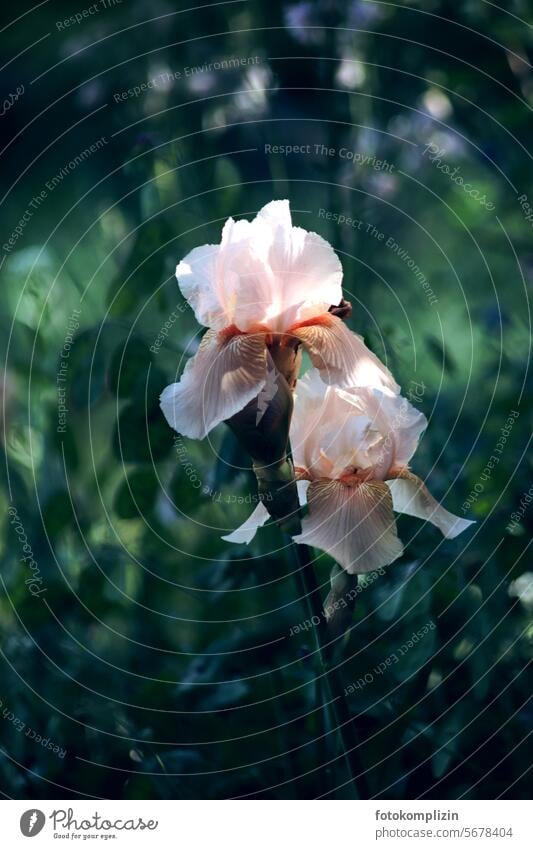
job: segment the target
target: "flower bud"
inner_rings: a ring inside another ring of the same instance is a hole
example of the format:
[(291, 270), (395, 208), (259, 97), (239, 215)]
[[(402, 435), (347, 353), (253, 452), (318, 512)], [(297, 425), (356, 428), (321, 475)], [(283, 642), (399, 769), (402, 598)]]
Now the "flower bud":
[[(299, 504), (292, 461), (287, 456), (289, 430), (293, 407), (293, 396), (286, 379), (276, 366), (272, 357), (267, 355), (267, 379), (261, 392), (241, 411), (226, 421), (251, 458), (258, 483), (258, 493), (271, 516), (288, 534), (300, 533)], [(296, 365), (297, 355), (294, 351), (280, 360), (285, 372), (290, 379)]]

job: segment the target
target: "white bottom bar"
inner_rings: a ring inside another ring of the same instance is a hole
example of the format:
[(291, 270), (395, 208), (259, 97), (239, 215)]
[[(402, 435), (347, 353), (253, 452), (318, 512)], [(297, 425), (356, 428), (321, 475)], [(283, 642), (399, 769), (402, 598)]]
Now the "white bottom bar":
[(524, 801), (333, 801), (58, 801), (3, 801), (0, 806), (1, 844), (8, 847), (27, 845), (30, 838), (35, 837), (35, 847), (71, 845), (151, 846), (226, 849), (290, 849), (324, 849), (334, 847), (365, 849), (372, 845), (379, 847), (455, 847), (508, 847), (512, 849), (530, 849), (532, 844), (529, 803)]

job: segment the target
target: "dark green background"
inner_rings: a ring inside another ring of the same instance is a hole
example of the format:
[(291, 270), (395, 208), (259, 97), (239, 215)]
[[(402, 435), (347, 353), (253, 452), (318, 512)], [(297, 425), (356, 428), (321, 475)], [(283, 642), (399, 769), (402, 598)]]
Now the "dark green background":
[[(102, 136), (107, 141), (49, 192), (2, 263), (0, 294), (2, 352), (6, 367), (0, 510), (2, 521), (0, 609), (0, 791), (8, 797), (223, 798), (245, 795), (266, 798), (351, 797), (335, 733), (320, 706), (321, 688), (312, 631), (287, 636), (307, 615), (275, 527), (263, 530), (250, 548), (230, 546), (219, 539), (249, 512), (233, 498), (255, 492), (247, 461), (223, 425), (205, 443), (176, 443), (158, 408), (158, 394), (178, 373), (199, 329), (172, 276), (177, 261), (197, 244), (216, 243), (228, 215), (252, 217), (271, 198), (290, 198), (294, 222), (329, 239), (343, 261), (346, 294), (355, 306), (350, 324), (390, 366), (406, 392), (415, 380), (425, 384), (420, 406), (431, 422), (412, 466), (457, 514), (482, 474), (512, 410), (519, 412), (497, 465), (467, 514), (478, 525), (449, 543), (431, 525), (400, 518), (406, 555), (359, 595), (342, 671), (346, 685), (371, 672), (424, 624), (434, 620), (436, 628), (383, 675), (351, 696), (372, 794), (390, 798), (524, 797), (527, 793), (531, 715), (527, 682), (531, 622), (526, 602), (508, 593), (511, 582), (528, 570), (532, 508), (510, 533), (508, 523), (531, 484), (528, 284), (533, 272), (532, 230), (516, 198), (533, 194), (530, 146), (533, 94), (532, 3), (512, 0), (503, 12), (486, 2), (237, 2), (185, 13), (161, 0), (127, 0), (60, 31), (56, 23), (85, 7), (51, 0), (0, 33), (3, 62), (2, 99), (23, 83), (26, 91), (1, 118), (3, 245), (33, 199), (64, 166)], [(425, 274), (439, 301), (431, 305), (406, 262), (368, 233), (321, 219), (320, 208), (358, 218), (394, 239)], [(12, 504), (18, 512), (47, 591), (38, 599), (27, 592), (27, 568), (7, 511)], [(58, 433), (57, 373), (72, 310), (82, 310), (66, 372), (66, 433)], [(494, 204), (490, 212), (432, 164), (423, 148), (433, 140), (447, 150), (446, 160)], [(116, 102), (114, 96), (165, 71), (183, 72), (173, 86)], [(259, 57), (254, 66), (185, 75), (185, 68), (232, 57)], [(68, 752), (61, 759), (19, 731), (3, 710)], [(337, 154), (344, 147), (391, 163), (388, 170), (355, 165)], [(265, 154), (264, 144), (310, 144), (312, 153), (286, 157)], [(149, 350), (174, 310), (176, 321), (158, 353)], [(332, 564), (324, 555), (316, 562), (325, 596)], [(30, 7), (3, 9), (4, 26)], [(333, 156), (314, 156), (315, 143), (336, 149)], [(185, 456), (202, 487), (187, 476)]]

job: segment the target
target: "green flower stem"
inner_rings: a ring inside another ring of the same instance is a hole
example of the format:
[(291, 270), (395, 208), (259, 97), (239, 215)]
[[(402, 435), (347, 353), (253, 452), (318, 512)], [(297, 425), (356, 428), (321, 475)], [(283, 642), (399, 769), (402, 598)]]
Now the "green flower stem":
[(288, 549), (294, 556), (303, 594), (313, 620), (317, 619), (319, 623), (315, 630), (318, 652), (323, 670), (321, 678), (324, 684), (321, 692), (328, 691), (322, 706), (329, 700), (354, 789), (359, 798), (368, 798), (365, 775), (359, 759), (359, 739), (345, 699), (343, 684), (337, 668), (331, 661), (331, 648), (337, 642), (328, 631), (328, 627), (309, 549), (304, 545), (295, 544), (291, 538), (301, 533), (301, 513), (290, 444), (288, 436), (293, 404), (291, 388), (295, 381), (299, 360), (296, 351), (279, 348), (271, 352), (269, 375), (276, 391), (263, 409), (260, 395), (227, 422), (252, 459), (258, 486), (258, 493), (264, 505), (282, 532), (288, 536)]
[(299, 501), (292, 460), (285, 456), (281, 461), (267, 465), (262, 465), (254, 461), (253, 467), (258, 483), (258, 493), (268, 511), (283, 532), (293, 536), (301, 532), (300, 513)]
[(294, 559), (298, 565), (297, 573), (302, 592), (305, 597), (311, 619), (320, 623), (315, 627), (316, 642), (330, 704), (334, 717), (335, 724), (340, 736), (343, 752), (351, 779), (358, 798), (370, 798), (365, 771), (360, 759), (360, 743), (356, 727), (346, 700), (343, 683), (337, 667), (330, 663), (332, 643), (325, 616), (320, 591), (313, 566), (313, 561), (309, 546), (295, 543), (291, 539), (290, 544)]

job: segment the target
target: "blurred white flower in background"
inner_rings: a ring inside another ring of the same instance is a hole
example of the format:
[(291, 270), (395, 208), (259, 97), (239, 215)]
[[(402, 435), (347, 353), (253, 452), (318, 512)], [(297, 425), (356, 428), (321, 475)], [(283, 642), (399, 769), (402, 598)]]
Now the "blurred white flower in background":
[(364, 83), (366, 79), (366, 73), (364, 65), (361, 61), (352, 57), (345, 57), (342, 60), (335, 73), (335, 82), (342, 87), (349, 89), (353, 89), (360, 88)]
[(451, 102), (443, 90), (432, 86), (424, 93), (422, 100), (422, 104), (429, 114), (433, 117), (443, 121), (449, 118), (453, 111)]
[(510, 583), (508, 590), (509, 597), (517, 597), (528, 612), (533, 610), (533, 572), (526, 572)]

